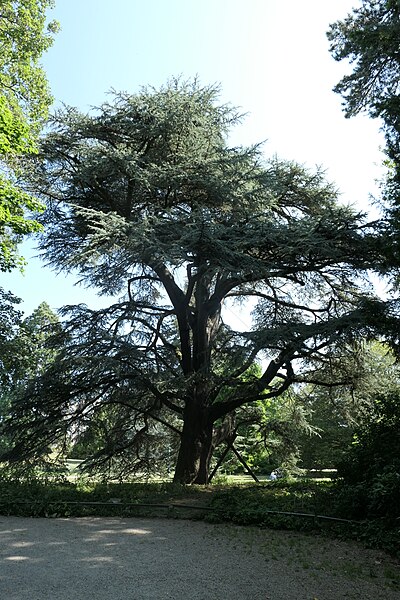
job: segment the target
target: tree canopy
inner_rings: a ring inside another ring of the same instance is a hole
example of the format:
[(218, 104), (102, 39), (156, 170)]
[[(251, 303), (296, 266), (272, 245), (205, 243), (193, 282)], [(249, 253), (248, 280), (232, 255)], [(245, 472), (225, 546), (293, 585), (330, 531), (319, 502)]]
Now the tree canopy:
[(52, 44), (52, 35), (57, 29), (57, 25), (54, 21), (46, 25), (46, 10), (53, 5), (52, 0), (4, 0), (0, 7), (0, 157), (2, 172), (0, 179), (0, 270), (8, 271), (15, 267), (23, 267), (24, 261), (18, 256), (17, 245), (23, 235), (38, 231), (40, 227), (39, 223), (26, 214), (43, 210), (43, 205), (18, 187), (11, 166), (13, 157), (22, 153), (34, 152), (36, 148), (36, 137), (46, 117), (52, 100), (45, 74), (39, 63), (42, 54)]
[[(32, 455), (101, 419), (104, 444), (93, 456), (91, 465), (108, 465), (132, 472), (156, 461), (167, 452), (175, 456), (175, 482), (207, 483), (211, 458), (216, 447), (234, 431), (237, 409), (283, 394), (290, 386), (312, 382), (330, 386), (350, 384), (356, 373), (340, 373), (341, 346), (354, 344), (358, 334), (373, 335), (384, 319), (394, 318), (362, 281), (364, 273), (379, 266), (382, 259), (379, 235), (360, 215), (339, 203), (337, 192), (319, 171), (311, 172), (296, 163), (264, 159), (261, 147), (229, 147), (228, 132), (242, 119), (236, 109), (218, 103), (218, 88), (177, 80), (160, 89), (146, 88), (134, 96), (123, 92), (88, 115), (70, 107), (59, 111), (51, 120), (51, 131), (42, 141), (38, 156), (29, 161), (26, 188), (46, 203), (46, 230), (40, 245), (48, 261), (58, 270), (77, 269), (83, 282), (105, 294), (122, 296), (109, 307), (95, 312), (83, 305), (64, 308), (66, 320), (61, 353), (38, 380), (33, 382), (12, 409), (10, 424), (15, 443), (8, 459)], [(251, 300), (253, 323), (244, 331), (227, 323), (224, 307)], [(262, 365), (260, 375), (242, 377), (255, 362)]]
[(0, 376), (1, 387), (7, 386), (10, 382), (11, 364), (13, 360), (13, 348), (12, 341), (21, 322), (22, 312), (18, 310), (17, 305), (22, 301), (11, 293), (6, 291), (0, 287)]
[(386, 142), (387, 165), (388, 169), (387, 178), (382, 187), (383, 191), (381, 202), (385, 206), (388, 223), (383, 233), (391, 246), (391, 250), (388, 255), (390, 266), (399, 268), (399, 242), (400, 152), (400, 51), (399, 43), (400, 31), (400, 6), (398, 0), (362, 0), (361, 6), (355, 9), (346, 18), (331, 25), (328, 35), (331, 45), (330, 51), (337, 61), (348, 59), (354, 66), (352, 72), (341, 79), (334, 89), (343, 96), (345, 113), (348, 118), (365, 110), (371, 117), (382, 119)]
[(344, 96), (344, 105), (347, 118), (363, 111), (368, 111), (372, 117), (383, 116), (385, 120), (398, 101), (400, 72), (400, 54), (399, 45), (400, 23), (400, 7), (397, 0), (362, 0), (360, 8), (356, 8), (345, 19), (332, 24), (328, 33), (328, 38), (331, 43), (330, 51), (336, 60), (348, 59), (355, 65), (351, 74), (347, 75), (336, 85), (335, 90)]

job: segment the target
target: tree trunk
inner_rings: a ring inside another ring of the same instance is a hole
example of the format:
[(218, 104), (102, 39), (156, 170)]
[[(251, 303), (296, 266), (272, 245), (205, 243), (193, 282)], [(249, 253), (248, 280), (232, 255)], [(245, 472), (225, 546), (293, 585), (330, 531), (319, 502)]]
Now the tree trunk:
[(184, 373), (188, 378), (188, 389), (183, 416), (183, 427), (181, 435), (181, 442), (174, 477), (174, 482), (189, 484), (208, 484), (210, 463), (213, 450), (213, 421), (210, 415), (210, 367), (212, 342), (219, 327), (221, 306), (218, 300), (210, 303), (211, 286), (213, 275), (209, 271), (205, 260), (200, 259), (197, 266), (196, 281), (193, 294), (194, 298), (194, 306), (190, 310), (190, 319), (188, 316), (189, 304), (185, 305), (185, 312), (177, 311), (177, 315), (182, 313), (181, 320), (190, 323), (191, 333), (191, 348), (188, 339), (186, 346), (182, 343), (184, 330), (180, 331), (182, 358), (182, 366), (186, 356), (185, 364), (190, 365), (190, 369), (183, 368)]
[(186, 484), (207, 484), (208, 482), (210, 463), (213, 448), (212, 441), (213, 423), (210, 421), (207, 408), (203, 406), (195, 406), (189, 402), (184, 412), (184, 422), (181, 437), (181, 441), (174, 476), (174, 482)]

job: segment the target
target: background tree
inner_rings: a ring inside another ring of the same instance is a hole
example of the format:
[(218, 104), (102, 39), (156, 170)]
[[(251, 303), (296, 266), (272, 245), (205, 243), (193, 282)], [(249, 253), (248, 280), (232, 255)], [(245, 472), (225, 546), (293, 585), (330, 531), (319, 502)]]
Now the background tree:
[[(238, 435), (235, 445), (240, 451), (246, 462), (256, 474), (268, 474), (279, 469), (281, 474), (290, 475), (299, 474), (302, 470), (299, 464), (300, 457), (298, 440), (306, 433), (310, 434), (312, 430), (309, 421), (309, 415), (302, 404), (300, 397), (290, 390), (278, 398), (269, 400), (259, 401), (238, 411), (236, 419), (236, 428)], [(243, 471), (243, 466), (237, 458), (233, 455), (230, 460), (232, 472)]]
[(10, 292), (6, 292), (3, 288), (0, 288), (0, 375), (1, 387), (8, 386), (12, 380), (11, 373), (14, 357), (13, 346), (12, 342), (21, 323), (22, 312), (15, 307), (22, 301)]
[[(47, 203), (46, 232), (41, 245), (48, 261), (61, 270), (77, 269), (83, 281), (107, 295), (122, 294), (121, 300), (104, 309), (95, 312), (84, 306), (67, 307), (63, 350), (42, 377), (28, 386), (25, 396), (13, 406), (10, 427), (14, 436), (14, 450), (7, 455), (9, 459), (42, 452), (43, 448), (71, 432), (84, 417), (87, 423), (107, 407), (124, 415), (107, 435), (112, 444), (103, 448), (103, 456), (122, 456), (134, 469), (156, 426), (168, 428), (178, 442), (174, 481), (206, 484), (214, 447), (230, 434), (236, 411), (243, 406), (282, 395), (293, 383), (327, 382), (319, 375), (340, 351), (342, 341), (370, 334), (388, 317), (385, 307), (359, 286), (363, 271), (375, 268), (381, 260), (379, 240), (372, 228), (350, 209), (338, 203), (335, 189), (324, 181), (323, 175), (284, 161), (264, 161), (260, 147), (230, 148), (227, 142), (228, 130), (241, 119), (233, 107), (217, 104), (218, 89), (175, 80), (160, 90), (144, 89), (137, 95), (119, 94), (92, 115), (83, 115), (71, 107), (58, 112), (52, 120), (52, 131), (43, 140), (38, 157), (30, 162), (28, 190)], [(223, 304), (254, 298), (253, 325), (246, 331), (237, 331), (224, 321)], [(243, 379), (243, 375), (255, 361), (263, 365), (261, 375)]]
[[(13, 306), (21, 301), (9, 293), (2, 292), (0, 307), (1, 386), (0, 391), (0, 422), (8, 417), (11, 404), (24, 388), (28, 380), (38, 376), (45, 371), (55, 358), (57, 349), (49, 343), (55, 334), (61, 334), (62, 328), (57, 316), (44, 301), (30, 316), (22, 320), (22, 314)], [(9, 446), (9, 440), (7, 436), (2, 436), (0, 443), (3, 450)]]
[(358, 371), (359, 377), (349, 386), (331, 388), (308, 385), (297, 391), (298, 402), (309, 415), (308, 421), (312, 431), (301, 434), (297, 438), (301, 460), (301, 466), (308, 469), (337, 468), (353, 444), (355, 431), (368, 421), (375, 410), (375, 398), (394, 389), (399, 385), (399, 372), (393, 355), (388, 346), (375, 342), (365, 343), (359, 342), (356, 350), (349, 348), (342, 353), (339, 369), (343, 372)]
[(15, 267), (22, 267), (24, 262), (17, 252), (17, 245), (23, 235), (40, 230), (40, 225), (36, 220), (29, 217), (27, 213), (42, 211), (43, 205), (18, 187), (11, 166), (13, 157), (22, 153), (30, 153), (36, 150), (35, 139), (47, 115), (52, 100), (44, 72), (39, 63), (40, 57), (52, 43), (52, 35), (57, 29), (57, 24), (53, 21), (46, 26), (46, 10), (53, 5), (52, 0), (2, 0), (0, 8), (0, 157), (2, 173), (0, 177), (0, 270), (8, 271)]
[(333, 56), (338, 61), (348, 59), (354, 65), (352, 73), (344, 77), (334, 88), (345, 99), (343, 104), (346, 117), (351, 117), (365, 110), (372, 118), (381, 118), (385, 135), (388, 172), (386, 180), (382, 187), (382, 204), (386, 206), (387, 224), (382, 229), (382, 243), (386, 243), (388, 257), (387, 268), (398, 268), (399, 262), (400, 159), (400, 50), (399, 46), (400, 30), (400, 6), (398, 0), (362, 0), (360, 7), (355, 9), (346, 18), (331, 25), (328, 35), (331, 45), (330, 49)]
[(371, 117), (382, 117), (388, 126), (391, 119), (398, 115), (400, 64), (399, 48), (398, 44), (400, 29), (400, 8), (397, 0), (361, 0), (361, 6), (357, 8), (343, 20), (331, 25), (327, 35), (331, 43), (330, 50), (335, 60), (349, 59), (354, 66), (352, 74), (346, 75), (336, 86), (334, 90), (343, 96), (346, 116), (350, 117), (367, 110)]
[[(382, 227), (382, 244), (387, 246), (387, 271), (391, 272), (396, 289), (399, 285), (400, 197), (400, 5), (397, 0), (363, 0), (360, 7), (356, 9), (343, 20), (332, 25), (328, 35), (331, 42), (331, 52), (336, 60), (349, 59), (354, 65), (353, 72), (338, 83), (335, 90), (343, 96), (346, 116), (351, 116), (366, 110), (372, 118), (381, 118), (385, 135), (388, 173), (382, 187), (381, 203), (384, 207), (386, 224)], [(374, 397), (374, 406), (369, 418), (361, 422), (356, 431), (357, 435), (356, 441), (341, 469), (345, 479), (344, 496), (348, 498), (347, 506), (351, 505), (361, 515), (398, 517), (398, 501), (400, 487), (398, 465), (398, 428), (400, 409), (397, 377), (395, 384), (377, 391)]]
[(384, 539), (386, 535), (392, 542), (394, 548), (398, 547), (396, 536), (399, 514), (400, 476), (400, 414), (399, 381), (397, 376), (396, 385), (389, 385), (375, 396), (373, 408), (356, 427), (353, 442), (338, 464), (338, 473), (340, 480), (334, 489), (335, 495), (334, 502), (341, 514), (346, 514), (348, 518), (367, 519), (376, 520), (370, 531), (378, 539)]
[[(12, 383), (12, 376), (14, 360), (13, 340), (21, 323), (22, 312), (17, 309), (17, 305), (22, 301), (9, 292), (7, 292), (2, 288), (0, 288), (0, 423), (2, 423), (9, 410), (10, 404), (9, 390)], [(0, 438), (0, 451), (4, 451), (7, 447), (6, 439), (2, 435)]]
[(46, 302), (42, 302), (29, 316), (23, 319), (13, 339), (13, 377), (15, 385), (19, 385), (39, 375), (53, 362), (56, 354), (56, 349), (52, 347), (51, 342), (56, 335), (62, 336), (62, 326), (58, 317)]
[[(278, 467), (283, 471), (293, 474), (300, 470), (297, 465), (299, 458), (297, 441), (302, 434), (311, 432), (307, 412), (304, 408), (303, 398), (291, 388), (277, 397), (263, 399), (243, 406), (230, 416), (229, 423), (229, 436), (223, 439), (224, 443), (217, 446), (213, 459), (213, 475), (217, 473), (217, 468), (220, 464), (221, 470), (226, 473), (243, 472), (244, 464), (241, 459), (245, 460), (246, 465), (255, 473), (269, 474)], [(262, 376), (262, 367), (258, 364), (254, 364), (241, 376), (244, 380)], [(235, 449), (240, 451), (241, 460), (229, 446), (229, 442), (234, 444)], [(222, 419), (222, 426), (226, 425), (226, 420)]]

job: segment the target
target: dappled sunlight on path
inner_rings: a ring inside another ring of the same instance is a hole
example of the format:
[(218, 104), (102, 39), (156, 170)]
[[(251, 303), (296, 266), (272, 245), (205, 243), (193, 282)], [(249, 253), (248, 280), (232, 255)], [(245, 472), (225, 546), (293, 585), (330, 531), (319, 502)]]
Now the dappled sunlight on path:
[[(296, 534), (187, 521), (156, 519), (83, 518), (79, 519), (36, 519), (0, 517), (0, 600), (162, 600), (166, 599), (223, 600), (313, 600), (336, 600), (340, 598), (371, 600), (395, 600), (399, 593), (384, 587), (382, 577), (368, 578), (362, 573), (349, 575), (337, 569), (329, 573), (329, 564), (314, 569), (312, 552), (321, 555), (319, 544), (327, 550), (326, 540), (309, 538)], [(347, 547), (343, 545), (335, 552), (344, 553)]]

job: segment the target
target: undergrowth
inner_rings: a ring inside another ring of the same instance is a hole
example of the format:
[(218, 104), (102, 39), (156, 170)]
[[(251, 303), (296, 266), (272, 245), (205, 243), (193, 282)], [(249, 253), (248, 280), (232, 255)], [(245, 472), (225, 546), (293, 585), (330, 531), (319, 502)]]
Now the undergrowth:
[[(231, 522), (237, 524), (300, 531), (316, 532), (343, 538), (359, 539), (367, 545), (383, 549), (400, 559), (400, 519), (377, 519), (358, 522), (346, 510), (346, 505), (341, 503), (336, 484), (309, 480), (268, 482), (263, 484), (200, 486), (185, 486), (167, 482), (131, 483), (96, 483), (88, 481), (56, 483), (4, 481), (0, 482), (0, 514), (5, 515), (38, 517), (129, 516), (163, 516), (179, 518), (201, 518), (211, 522)], [(350, 519), (345, 523), (318, 518), (321, 516)]]

